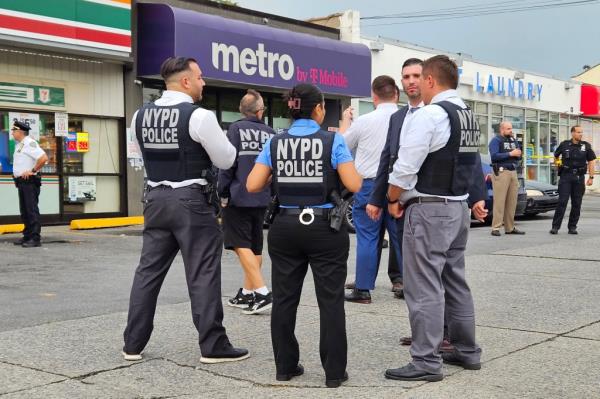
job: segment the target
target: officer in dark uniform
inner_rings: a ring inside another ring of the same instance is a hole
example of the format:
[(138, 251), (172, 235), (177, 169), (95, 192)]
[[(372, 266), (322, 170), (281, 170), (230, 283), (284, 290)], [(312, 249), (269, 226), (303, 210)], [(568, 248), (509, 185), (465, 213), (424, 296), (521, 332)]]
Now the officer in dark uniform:
[[(555, 164), (562, 164), (559, 167), (559, 174), (560, 178), (558, 183), (559, 199), (558, 207), (555, 211), (550, 234), (557, 234), (562, 222), (569, 198), (571, 198), (571, 209), (568, 224), (568, 234), (577, 234), (577, 224), (579, 219), (582, 200), (585, 190), (585, 185), (592, 185), (594, 177), (594, 167), (596, 155), (592, 149), (590, 143), (582, 140), (583, 130), (581, 126), (577, 125), (571, 128), (572, 139), (563, 141), (554, 152)], [(585, 176), (586, 172), (590, 175), (585, 183)]]
[(341, 182), (351, 193), (360, 190), (362, 180), (355, 169), (349, 149), (340, 135), (321, 130), (320, 126), (325, 116), (324, 99), (320, 90), (311, 84), (298, 84), (288, 94), (287, 102), (293, 122), (288, 132), (272, 137), (259, 156), (247, 182), (248, 192), (262, 191), (272, 178), (273, 188), (281, 206), (268, 235), (268, 249), (272, 264), (272, 279), (273, 303), (271, 317), (271, 334), (278, 381), (286, 381), (303, 373), (303, 368), (299, 363), (299, 347), (294, 333), (298, 306), (304, 279), (310, 264), (314, 279), (321, 323), (320, 346), (321, 361), (324, 368), (327, 387), (339, 387), (348, 377), (346, 372), (347, 352), (344, 305), (344, 282), (346, 277), (349, 246), (349, 237), (345, 225), (337, 226), (338, 230), (332, 229), (331, 217), (335, 222), (336, 211), (333, 202), (341, 203), (341, 199), (333, 193), (339, 193)]
[(272, 295), (266, 286), (261, 273), (263, 241), (263, 227), (265, 211), (271, 199), (270, 186), (258, 193), (248, 193), (246, 186), (247, 178), (254, 165), (256, 158), (267, 141), (275, 134), (274, 130), (265, 124), (262, 120), (265, 108), (263, 98), (257, 91), (250, 89), (242, 99), (239, 108), (244, 118), (231, 124), (228, 130), (227, 137), (237, 150), (237, 158), (233, 166), (229, 169), (219, 171), (218, 188), (223, 210), (224, 248), (235, 251), (244, 270), (244, 284), (233, 298), (228, 301), (229, 306), (242, 308), (244, 314), (258, 314), (266, 311), (272, 307)]
[(25, 248), (37, 247), (41, 246), (41, 230), (40, 215), (38, 206), (41, 184), (42, 179), (39, 172), (48, 159), (46, 154), (36, 141), (29, 136), (30, 127), (28, 123), (15, 120), (12, 129), (12, 134), (16, 142), (15, 151), (13, 157), (13, 179), (18, 190), (20, 214), (24, 225), (23, 238), (13, 243), (16, 245), (20, 245)]
[(123, 357), (127, 360), (139, 360), (153, 329), (153, 320), (159, 291), (174, 258), (181, 249), (191, 303), (193, 321), (198, 332), (202, 363), (214, 363), (236, 361), (249, 357), (248, 350), (233, 348), (222, 325), (221, 278), (222, 233), (216, 219), (216, 213), (209, 197), (212, 193), (209, 177), (212, 167), (229, 168), (235, 160), (236, 151), (226, 138), (213, 113), (193, 104), (201, 99), (204, 83), (201, 71), (196, 61), (190, 58), (174, 57), (166, 60), (160, 69), (167, 89), (156, 102), (144, 105), (133, 117), (132, 126), (142, 153), (148, 179), (148, 190), (145, 196), (143, 246), (139, 265), (136, 270), (131, 292), (127, 326), (124, 332)]
[[(479, 369), (481, 349), (476, 342), (473, 298), (465, 278), (465, 252), (470, 221), (467, 203), (471, 187), (484, 180), (479, 157), (480, 133), (478, 124), (473, 113), (458, 96), (458, 67), (446, 56), (434, 56), (423, 63), (421, 86), (421, 93), (426, 106), (419, 110), (402, 130), (398, 158), (389, 177), (388, 210), (394, 217), (400, 217), (405, 211), (403, 245), (405, 295), (412, 333), (411, 362), (404, 367), (386, 370), (385, 378), (412, 381), (439, 381), (443, 379), (442, 361), (472, 370)], [(454, 347), (454, 352), (441, 355), (439, 350), (443, 340), (445, 318), (447, 323), (449, 337)], [(471, 205), (475, 218), (482, 219), (486, 214), (482, 190), (480, 200)]]

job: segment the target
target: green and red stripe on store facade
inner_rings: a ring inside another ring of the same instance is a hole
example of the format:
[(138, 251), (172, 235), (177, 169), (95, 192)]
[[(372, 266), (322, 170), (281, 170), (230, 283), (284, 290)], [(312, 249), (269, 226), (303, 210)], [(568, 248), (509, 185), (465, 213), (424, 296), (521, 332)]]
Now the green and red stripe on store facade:
[(131, 50), (131, 0), (6, 0), (0, 0), (0, 34), (44, 40), (57, 43), (64, 43), (84, 47), (89, 50), (94, 49), (110, 50), (129, 54)]

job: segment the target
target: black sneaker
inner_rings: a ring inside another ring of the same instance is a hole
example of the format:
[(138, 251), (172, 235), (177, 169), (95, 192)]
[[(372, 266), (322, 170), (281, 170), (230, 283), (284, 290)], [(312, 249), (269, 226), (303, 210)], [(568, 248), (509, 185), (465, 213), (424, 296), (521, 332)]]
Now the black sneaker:
[(252, 293), (246, 295), (242, 293), (242, 288), (240, 288), (236, 296), (232, 298), (229, 299), (227, 303), (230, 306), (240, 308), (247, 308), (253, 304), (254, 302), (254, 294)]
[(205, 356), (201, 356), (200, 362), (206, 364), (213, 364), (227, 362), (233, 362), (242, 360), (246, 359), (250, 357), (248, 350), (241, 348), (235, 348), (229, 344), (227, 347), (213, 354)]
[(261, 313), (272, 308), (272, 293), (270, 292), (266, 295), (262, 295), (256, 292), (254, 294), (254, 302), (245, 309), (244, 308), (243, 313), (248, 315), (257, 314)]

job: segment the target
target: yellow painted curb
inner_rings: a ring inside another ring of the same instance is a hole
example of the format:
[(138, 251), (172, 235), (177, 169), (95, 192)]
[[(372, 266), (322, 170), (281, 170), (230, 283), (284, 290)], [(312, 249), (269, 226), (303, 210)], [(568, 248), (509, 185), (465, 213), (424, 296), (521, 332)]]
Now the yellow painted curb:
[(144, 220), (143, 216), (135, 216), (131, 217), (104, 218), (92, 219), (84, 219), (72, 220), (70, 224), (70, 229), (76, 230), (85, 229), (90, 229), (105, 228), (144, 224)]
[(24, 229), (24, 224), (8, 224), (6, 225), (0, 225), (0, 236), (1, 234), (12, 233), (19, 233), (23, 231)]

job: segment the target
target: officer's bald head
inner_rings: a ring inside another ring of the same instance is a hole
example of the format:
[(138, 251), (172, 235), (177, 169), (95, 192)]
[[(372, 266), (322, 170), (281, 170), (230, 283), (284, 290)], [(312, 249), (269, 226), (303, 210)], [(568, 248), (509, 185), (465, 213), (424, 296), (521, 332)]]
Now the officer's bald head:
[[(260, 93), (252, 89), (247, 90), (247, 94), (242, 97), (239, 108), (241, 114), (248, 117), (251, 116), (257, 116), (258, 113), (264, 111), (264, 101)], [(260, 119), (263, 116), (258, 116)]]

